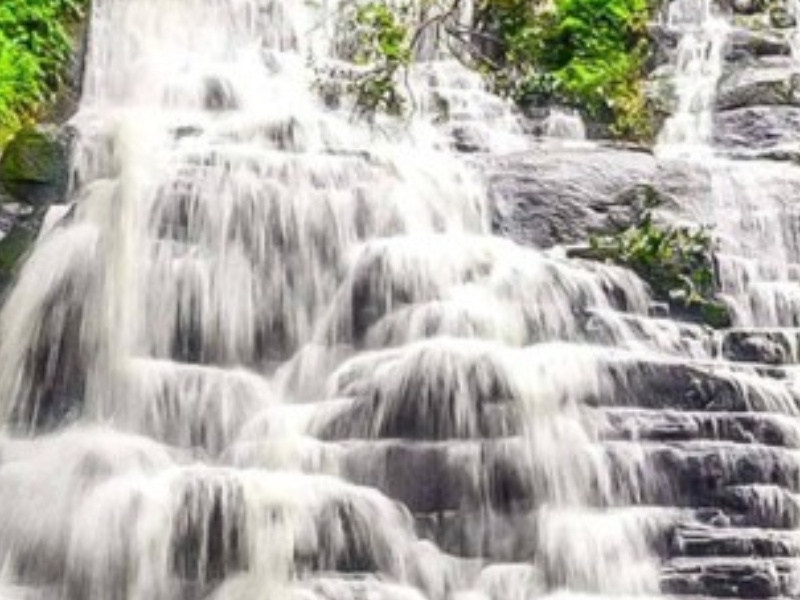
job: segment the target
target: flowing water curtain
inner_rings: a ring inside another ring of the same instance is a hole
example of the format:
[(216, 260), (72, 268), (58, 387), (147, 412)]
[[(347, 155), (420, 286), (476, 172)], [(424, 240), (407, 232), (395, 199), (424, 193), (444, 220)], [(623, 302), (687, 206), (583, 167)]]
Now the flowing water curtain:
[[(75, 125), (83, 132), (75, 212), (35, 250), (2, 316), (0, 380), (9, 429), (21, 435), (3, 441), (0, 495), (16, 508), (0, 515), (0, 551), (14, 584), (52, 587), (71, 600), (209, 598), (240, 600), (259, 594), (353, 597), (444, 598), (455, 591), (480, 590), (493, 600), (543, 590), (568, 589), (616, 594), (657, 591), (651, 540), (669, 514), (632, 512), (629, 504), (646, 496), (634, 484), (649, 465), (637, 452), (613, 452), (601, 444), (607, 406), (635, 403), (637, 364), (628, 354), (577, 345), (591, 340), (589, 313), (619, 312), (644, 319), (649, 299), (641, 281), (618, 268), (578, 264), (491, 237), (481, 180), (452, 151), (448, 132), (418, 117), (404, 133), (379, 132), (318, 100), (307, 55), (323, 56), (331, 39), (313, 6), (291, 1), (100, 0), (95, 4), (86, 96)], [(464, 104), (487, 97), (476, 81), (443, 60), (444, 80)], [(292, 357), (311, 349), (312, 361), (292, 377), (273, 377)], [(605, 324), (615, 342), (631, 341), (626, 321), (609, 319)], [(450, 550), (482, 560), (455, 560)]]

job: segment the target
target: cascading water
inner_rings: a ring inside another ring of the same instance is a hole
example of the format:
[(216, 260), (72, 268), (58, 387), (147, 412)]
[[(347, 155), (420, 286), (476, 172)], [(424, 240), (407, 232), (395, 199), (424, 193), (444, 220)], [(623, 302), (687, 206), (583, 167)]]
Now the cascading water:
[[(800, 256), (784, 198), (798, 176), (781, 165), (759, 160), (759, 154), (742, 151), (752, 161), (744, 162), (717, 147), (714, 140), (714, 116), (719, 104), (718, 89), (725, 74), (725, 54), (729, 47), (733, 30), (726, 17), (709, 1), (672, 2), (669, 6), (667, 24), (681, 34), (677, 50), (674, 85), (677, 104), (675, 114), (666, 121), (656, 150), (661, 158), (685, 163), (685, 169), (703, 171), (709, 182), (705, 192), (695, 195), (684, 209), (697, 222), (713, 226), (714, 234), (719, 243), (718, 272), (722, 289), (731, 307), (736, 324), (748, 326), (795, 325), (800, 314), (800, 297), (797, 293), (791, 266)], [(789, 35), (789, 47), (793, 49), (795, 35)], [(768, 62), (763, 69), (772, 67)]]
[(722, 76), (723, 54), (728, 34), (728, 25), (725, 19), (714, 12), (715, 8), (711, 0), (677, 0), (667, 4), (666, 26), (673, 29), (680, 35), (676, 55), (673, 83), (676, 105), (674, 113), (666, 122), (660, 135), (659, 144), (662, 153), (682, 155), (704, 153), (711, 141), (713, 108), (718, 80)]
[[(647, 318), (649, 300), (643, 283), (627, 271), (532, 250), (491, 235), (483, 181), (453, 150), (464, 142), (493, 151), (527, 146), (506, 106), (435, 49), (414, 77), (420, 87), (416, 118), (402, 127), (388, 121), (376, 129), (352, 121), (347, 107), (324, 106), (313, 87), (320, 67), (348, 68), (341, 46), (343, 5), (282, 0), (95, 0), (84, 99), (75, 125), (79, 131), (72, 210), (41, 238), (0, 315), (0, 400), (5, 428), (0, 451), (0, 598), (87, 600), (241, 600), (264, 597), (506, 600), (554, 594), (626, 597), (695, 589), (679, 563), (664, 582), (657, 554), (667, 544), (690, 544), (715, 516), (689, 507), (713, 485), (693, 474), (691, 464), (706, 464), (702, 446), (661, 444), (688, 429), (738, 434), (704, 411), (710, 388), (722, 410), (760, 411), (774, 434), (798, 440), (793, 395), (783, 387), (734, 370), (710, 371), (682, 364), (679, 326)], [(437, 94), (449, 103), (451, 124), (434, 127), (427, 97)], [(768, 491), (745, 486), (740, 503), (768, 497)], [(692, 353), (707, 361), (710, 353), (699, 344)], [(718, 469), (728, 475), (738, 454)], [(680, 412), (661, 411), (677, 401)]]

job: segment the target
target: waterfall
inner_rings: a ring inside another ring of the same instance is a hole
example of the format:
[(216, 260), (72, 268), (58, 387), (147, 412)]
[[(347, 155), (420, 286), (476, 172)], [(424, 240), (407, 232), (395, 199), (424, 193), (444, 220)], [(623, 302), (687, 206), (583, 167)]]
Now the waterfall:
[[(673, 81), (676, 104), (675, 112), (666, 122), (658, 139), (657, 153), (664, 160), (678, 162), (683, 170), (701, 172), (708, 182), (683, 208), (695, 222), (713, 226), (713, 233), (718, 242), (718, 278), (736, 323), (743, 326), (795, 326), (800, 314), (800, 297), (797, 292), (792, 265), (797, 262), (800, 255), (786, 198), (799, 175), (765, 159), (762, 152), (744, 149), (733, 152), (720, 146), (714, 138), (715, 115), (725, 99), (717, 97), (720, 86), (735, 76), (726, 71), (726, 60), (736, 28), (721, 7), (707, 1), (681, 0), (668, 5), (666, 25), (679, 33)], [(795, 32), (788, 36), (789, 48), (794, 48)]]
[[(795, 397), (776, 381), (764, 381), (748, 370), (708, 364), (713, 352), (698, 343), (688, 364), (680, 336), (702, 329), (649, 318), (651, 301), (645, 284), (629, 271), (516, 244), (493, 234), (485, 180), (458, 147), (494, 153), (528, 148), (516, 115), (430, 38), (413, 73), (415, 110), (409, 119), (359, 122), (345, 97), (325, 98), (317, 86), (319, 73), (357, 71), (347, 55), (347, 3), (286, 0), (94, 0), (83, 104), (73, 123), (79, 133), (71, 209), (42, 236), (0, 314), (0, 598), (79, 600), (244, 600), (262, 598), (418, 600), (637, 597), (701, 590), (705, 580), (677, 562), (663, 575), (659, 551), (686, 546), (716, 522), (714, 511), (691, 508), (712, 498), (719, 481), (732, 482), (748, 458), (732, 452), (720, 465), (708, 460), (706, 448), (680, 437), (688, 431), (720, 432), (719, 448), (740, 434), (798, 440)], [(728, 500), (734, 506), (757, 504), (771, 518), (780, 512), (784, 456), (766, 447), (760, 451), (773, 488), (753, 475)], [(692, 50), (684, 67), (697, 88), (685, 93), (685, 132), (708, 120), (710, 79), (696, 80), (710, 53)], [(440, 124), (435, 111), (444, 100), (451, 119)], [(569, 138), (583, 128), (569, 118)]]
[(661, 154), (674, 155), (703, 155), (710, 145), (713, 125), (712, 120), (717, 84), (722, 74), (723, 62), (723, 53), (728, 36), (729, 27), (725, 18), (715, 13), (714, 3), (709, 0), (677, 0), (667, 5), (666, 26), (678, 32), (679, 38), (672, 81), (677, 107), (660, 132), (659, 143)]

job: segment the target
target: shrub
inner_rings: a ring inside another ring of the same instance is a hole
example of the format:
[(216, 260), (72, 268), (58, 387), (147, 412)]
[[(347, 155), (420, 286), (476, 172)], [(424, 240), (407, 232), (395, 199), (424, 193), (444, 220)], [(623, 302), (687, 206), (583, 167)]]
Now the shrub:
[(553, 103), (567, 104), (580, 110), (595, 122), (606, 125), (611, 136), (643, 141), (651, 137), (650, 120), (641, 85), (644, 59), (647, 48), (647, 0), (556, 0), (551, 5), (542, 0), (478, 0), (472, 26), (466, 28), (452, 17), (458, 13), (460, 0), (430, 0), (425, 5), (428, 17), (414, 24), (410, 23), (411, 6), (375, 0), (351, 10), (349, 33), (355, 31), (353, 59), (358, 64), (368, 66), (349, 89), (356, 99), (357, 112), (373, 115), (377, 111), (399, 114), (404, 110), (405, 100), (397, 88), (401, 72), (412, 63), (416, 43), (425, 27), (437, 27), (467, 65), (482, 72), (493, 90), (523, 106)]
[(588, 257), (614, 263), (631, 269), (649, 285), (656, 298), (667, 301), (675, 308), (695, 310), (702, 320), (714, 327), (728, 326), (729, 320), (726, 309), (715, 299), (716, 287), (712, 254), (713, 240), (706, 228), (692, 229), (685, 227), (659, 227), (652, 222), (651, 214), (647, 212), (639, 224), (631, 227), (616, 235), (591, 237)]
[(4, 0), (0, 5), (0, 145), (26, 121), (34, 117), (42, 106), (50, 102), (63, 81), (64, 66), (71, 52), (69, 28), (78, 18), (85, 0)]

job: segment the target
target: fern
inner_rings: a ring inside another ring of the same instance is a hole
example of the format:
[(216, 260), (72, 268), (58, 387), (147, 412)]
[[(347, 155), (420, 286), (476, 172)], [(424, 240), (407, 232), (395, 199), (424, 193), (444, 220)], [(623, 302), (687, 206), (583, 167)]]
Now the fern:
[(63, 82), (64, 66), (72, 51), (69, 31), (69, 27), (80, 17), (82, 9), (88, 0), (3, 0), (0, 6), (0, 145), (26, 122), (35, 117), (42, 107), (47, 104)]

